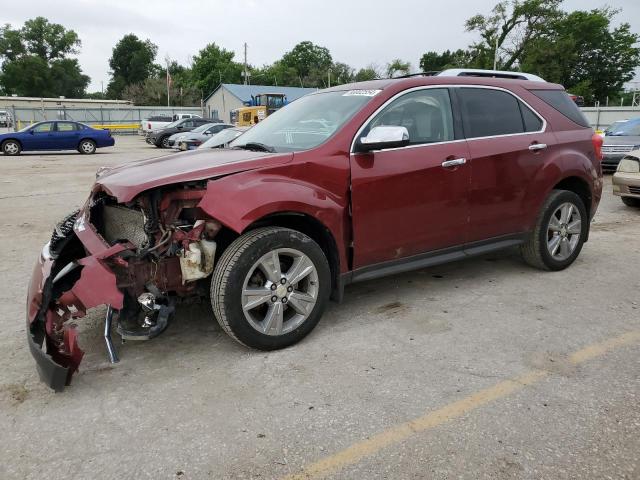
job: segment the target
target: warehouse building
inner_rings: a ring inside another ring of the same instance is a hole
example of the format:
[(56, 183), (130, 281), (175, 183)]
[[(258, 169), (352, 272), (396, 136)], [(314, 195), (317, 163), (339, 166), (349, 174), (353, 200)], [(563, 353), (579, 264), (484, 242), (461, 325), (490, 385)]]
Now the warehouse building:
[(230, 122), (230, 111), (250, 104), (252, 98), (259, 94), (272, 93), (277, 93), (284, 94), (289, 103), (307, 94), (317, 91), (317, 88), (281, 87), (275, 86), (253, 85), (229, 84), (222, 83), (208, 96), (205, 98), (204, 103), (205, 114), (211, 118), (216, 118), (226, 122)]

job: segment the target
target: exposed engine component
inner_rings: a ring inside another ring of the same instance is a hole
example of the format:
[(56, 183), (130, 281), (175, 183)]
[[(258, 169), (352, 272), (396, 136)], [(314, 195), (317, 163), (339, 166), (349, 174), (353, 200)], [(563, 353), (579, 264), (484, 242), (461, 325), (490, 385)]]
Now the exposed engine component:
[(142, 211), (116, 205), (104, 205), (102, 211), (104, 226), (103, 235), (105, 239), (111, 244), (126, 240), (130, 242), (138, 248), (143, 248), (147, 243), (147, 234), (144, 228), (144, 216)]

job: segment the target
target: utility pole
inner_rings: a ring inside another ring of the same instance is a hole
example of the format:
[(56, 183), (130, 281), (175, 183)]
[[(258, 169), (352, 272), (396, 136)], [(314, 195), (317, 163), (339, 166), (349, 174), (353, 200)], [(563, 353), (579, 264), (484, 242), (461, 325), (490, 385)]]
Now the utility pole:
[(331, 70), (329, 67), (328, 72), (328, 88), (332, 87), (331, 86)]
[(246, 85), (248, 84), (248, 80), (247, 61), (247, 44), (245, 41), (244, 46), (244, 70), (243, 74), (244, 78), (244, 85)]
[(499, 37), (497, 29), (496, 30), (496, 39), (495, 43), (494, 60), (493, 69), (496, 70), (497, 70), (498, 57), (498, 45)]
[(171, 79), (169, 71), (169, 66), (170, 60), (169, 55), (166, 55), (165, 59), (166, 63), (166, 76), (167, 96), (167, 105), (169, 108), (170, 104), (170, 89)]

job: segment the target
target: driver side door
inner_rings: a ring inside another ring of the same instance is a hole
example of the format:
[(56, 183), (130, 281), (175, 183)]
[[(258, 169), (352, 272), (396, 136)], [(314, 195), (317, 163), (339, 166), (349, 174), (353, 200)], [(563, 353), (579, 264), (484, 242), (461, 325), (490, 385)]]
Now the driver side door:
[(36, 125), (25, 133), (21, 140), (24, 150), (44, 150), (48, 149), (53, 137), (54, 127), (54, 122), (43, 122)]
[(359, 135), (364, 137), (372, 127), (385, 125), (405, 127), (409, 133), (409, 145), (363, 153), (351, 153), (352, 195), (352, 214), (354, 253), (354, 269), (379, 264), (412, 261), (408, 257), (464, 244), (468, 233), (470, 168), (467, 161), (468, 151), (453, 110), (449, 90), (445, 88), (420, 88), (397, 96), (373, 116)]

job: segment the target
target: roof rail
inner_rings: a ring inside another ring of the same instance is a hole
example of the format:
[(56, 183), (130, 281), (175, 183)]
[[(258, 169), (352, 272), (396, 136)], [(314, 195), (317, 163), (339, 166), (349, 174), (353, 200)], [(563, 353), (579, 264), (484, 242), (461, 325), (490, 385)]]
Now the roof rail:
[(387, 77), (390, 79), (398, 79), (415, 77), (420, 76), (435, 76), (439, 74), (441, 72), (437, 71), (429, 71), (427, 72), (419, 72), (402, 75), (393, 77)]
[(537, 81), (544, 82), (546, 81), (537, 75), (521, 72), (494, 70), (457, 68), (455, 69), (447, 69), (436, 74), (439, 76), (466, 76), (481, 77), (498, 78)]

